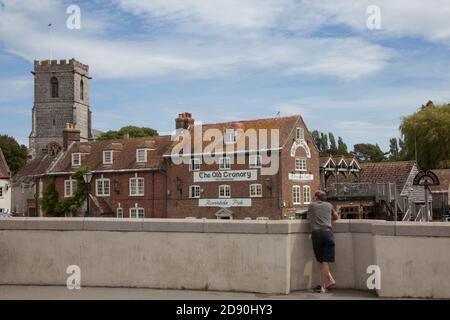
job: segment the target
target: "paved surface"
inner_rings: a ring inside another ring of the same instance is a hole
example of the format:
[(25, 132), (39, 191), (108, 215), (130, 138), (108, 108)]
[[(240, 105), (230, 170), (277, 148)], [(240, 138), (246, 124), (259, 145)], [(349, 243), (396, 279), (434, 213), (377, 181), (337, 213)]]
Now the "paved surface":
[(136, 288), (118, 288), (90, 287), (82, 288), (79, 290), (70, 290), (62, 286), (12, 286), (0, 285), (0, 300), (11, 299), (18, 300), (29, 299), (71, 300), (84, 299), (88, 300), (97, 299), (103, 300), (106, 299), (116, 300), (133, 299), (140, 300), (144, 299), (149, 300), (232, 300), (279, 299), (299, 300), (340, 299), (378, 299), (373, 293), (363, 291), (335, 289), (326, 294), (322, 294), (311, 291), (301, 291), (292, 293), (288, 295), (271, 295), (250, 293), (181, 290), (144, 289)]

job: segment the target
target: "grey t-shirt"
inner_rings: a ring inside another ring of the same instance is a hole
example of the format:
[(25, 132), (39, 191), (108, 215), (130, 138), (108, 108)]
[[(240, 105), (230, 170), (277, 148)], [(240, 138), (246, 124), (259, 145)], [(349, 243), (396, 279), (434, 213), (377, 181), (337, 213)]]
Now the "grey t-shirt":
[(308, 211), (307, 216), (311, 226), (311, 231), (318, 230), (327, 229), (331, 229), (332, 225), (332, 213), (334, 209), (331, 203), (327, 202), (319, 201), (313, 201), (308, 207)]

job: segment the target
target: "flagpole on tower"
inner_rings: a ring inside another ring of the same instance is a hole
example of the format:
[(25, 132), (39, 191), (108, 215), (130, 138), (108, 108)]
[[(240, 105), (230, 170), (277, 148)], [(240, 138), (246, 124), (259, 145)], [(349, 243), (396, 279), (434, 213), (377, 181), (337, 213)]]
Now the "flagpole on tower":
[(54, 59), (53, 58), (53, 54), (52, 33), (52, 23), (50, 23), (48, 24), (49, 32), (49, 39), (50, 55), (50, 60)]

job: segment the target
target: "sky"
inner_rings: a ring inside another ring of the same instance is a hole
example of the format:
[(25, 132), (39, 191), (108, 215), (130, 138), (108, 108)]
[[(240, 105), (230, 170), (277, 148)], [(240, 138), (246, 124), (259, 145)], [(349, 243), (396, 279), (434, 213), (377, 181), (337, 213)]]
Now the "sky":
[[(90, 99), (94, 128), (104, 131), (130, 124), (156, 128), (160, 134), (170, 133), (174, 128), (174, 120), (178, 113), (191, 111), (196, 119), (205, 123), (264, 118), (297, 114), (302, 115), (309, 129), (330, 132), (343, 137), (350, 148), (357, 143), (377, 143), (387, 152), (390, 137), (398, 137), (401, 118), (414, 112), (429, 100), (439, 103), (450, 103), (450, 0), (362, 0), (358, 1), (340, 0), (116, 0), (73, 1), (53, 0), (0, 0), (0, 133), (13, 136), (21, 143), (28, 145), (28, 136), (31, 130), (31, 112), (33, 104), (33, 60), (49, 60), (51, 47), (54, 59), (76, 59), (91, 66)], [(73, 11), (66, 12), (72, 4), (80, 9), (79, 20), (73, 20)], [(67, 28), (67, 20), (80, 22), (79, 29)], [(378, 28), (368, 28), (368, 22), (379, 21)], [(379, 9), (379, 20), (374, 16), (373, 5)], [(48, 23), (53, 23), (50, 37)]]

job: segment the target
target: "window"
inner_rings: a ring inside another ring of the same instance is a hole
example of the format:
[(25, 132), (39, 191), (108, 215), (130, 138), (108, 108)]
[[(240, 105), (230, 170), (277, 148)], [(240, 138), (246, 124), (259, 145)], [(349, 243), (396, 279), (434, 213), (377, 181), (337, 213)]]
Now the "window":
[(68, 180), (65, 180), (64, 183), (64, 197), (73, 197), (75, 194), (77, 187), (77, 181), (72, 179)]
[(200, 198), (201, 192), (200, 186), (196, 185), (191, 185), (189, 189), (189, 198)]
[(82, 79), (80, 82), (80, 100), (83, 100), (84, 98), (84, 83)]
[(236, 141), (236, 134), (234, 130), (226, 130), (225, 134), (224, 135), (224, 140), (225, 144), (234, 144)]
[(80, 166), (81, 164), (81, 153), (72, 153), (72, 166)]
[(200, 159), (196, 158), (192, 158), (194, 159), (191, 159), (190, 166), (189, 170), (192, 171), (199, 171), (200, 169)]
[(3, 198), (3, 187), (0, 187), (0, 198)]
[(262, 159), (261, 155), (250, 155), (249, 162), (249, 167), (252, 168), (261, 168), (262, 164)]
[(219, 159), (219, 169), (222, 170), (229, 170), (231, 167), (230, 161), (230, 157), (224, 157)]
[(103, 151), (103, 164), (112, 164), (113, 162), (113, 151), (109, 150), (107, 151)]
[(296, 140), (300, 140), (304, 139), (304, 129), (300, 127), (299, 126), (296, 130)]
[(59, 86), (57, 78), (53, 77), (52, 77), (50, 81), (51, 85), (51, 92), (52, 98), (55, 98), (59, 96)]
[(141, 148), (143, 149), (137, 149), (136, 152), (136, 158), (138, 163), (142, 163), (147, 162), (147, 149)]
[(136, 177), (132, 178), (130, 178), (129, 183), (129, 188), (130, 196), (143, 196), (144, 194), (144, 178)]
[(301, 204), (301, 191), (300, 186), (293, 186), (292, 193), (292, 200), (294, 205), (297, 204)]
[(311, 201), (311, 190), (310, 186), (303, 186), (303, 203), (305, 204), (309, 204)]
[(110, 194), (110, 179), (101, 178), (96, 180), (96, 195), (99, 196), (109, 196)]
[(231, 189), (229, 185), (222, 185), (220, 186), (219, 187), (219, 198), (230, 198), (231, 194)]
[(260, 184), (251, 184), (250, 187), (250, 197), (262, 197), (262, 185)]
[(134, 207), (135, 208), (130, 208), (130, 218), (134, 219), (139, 218), (144, 218), (145, 215), (144, 208)]
[(116, 217), (119, 218), (123, 218), (123, 208), (119, 207), (118, 209), (117, 207), (116, 213)]
[(306, 163), (306, 159), (304, 158), (296, 158), (295, 161), (295, 170), (298, 171), (305, 171), (307, 170)]

